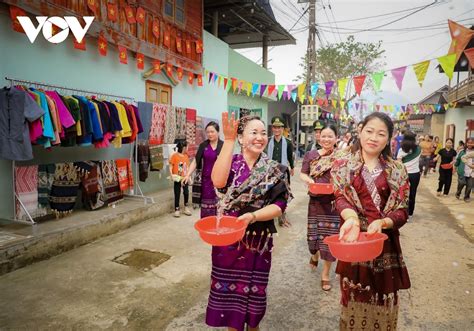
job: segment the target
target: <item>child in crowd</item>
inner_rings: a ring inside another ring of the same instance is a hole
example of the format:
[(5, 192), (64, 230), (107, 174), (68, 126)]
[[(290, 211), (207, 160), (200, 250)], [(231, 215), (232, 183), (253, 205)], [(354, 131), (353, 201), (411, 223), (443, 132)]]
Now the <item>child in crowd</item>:
[(174, 187), (175, 208), (174, 217), (180, 217), (180, 200), (181, 188), (183, 188), (184, 202), (185, 205), (184, 212), (185, 215), (190, 216), (191, 212), (188, 207), (189, 193), (188, 185), (183, 182), (186, 175), (189, 164), (189, 158), (186, 153), (187, 151), (187, 145), (186, 141), (178, 141), (175, 149), (177, 152), (172, 155), (169, 161), (170, 165), (170, 177), (173, 183)]

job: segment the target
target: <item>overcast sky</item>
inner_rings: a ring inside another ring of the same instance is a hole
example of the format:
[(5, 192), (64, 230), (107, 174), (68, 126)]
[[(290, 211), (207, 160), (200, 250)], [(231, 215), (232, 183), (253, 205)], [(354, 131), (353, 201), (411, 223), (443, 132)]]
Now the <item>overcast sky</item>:
[[(450, 38), (447, 20), (451, 19), (467, 26), (474, 25), (474, 0), (442, 0), (438, 1), (426, 0), (397, 1), (387, 0), (370, 1), (358, 0), (317, 0), (316, 21), (321, 24), (320, 31), (323, 44), (334, 43), (347, 38), (349, 29), (370, 29), (397, 20), (398, 21), (380, 28), (390, 31), (371, 31), (354, 33), (356, 41), (371, 42), (382, 40), (385, 53), (386, 70), (446, 55), (450, 44)], [(448, 82), (447, 77), (435, 69), (438, 61), (432, 61), (422, 89), (419, 86), (411, 66), (407, 69), (401, 93), (397, 87), (389, 72), (382, 84), (381, 104), (401, 104), (417, 102)], [(291, 32), (297, 41), (296, 45), (274, 47), (269, 53), (269, 68), (276, 76), (276, 84), (292, 84), (296, 76), (302, 72), (299, 66), (300, 59), (306, 52), (308, 32), (306, 28), (308, 23), (308, 15), (305, 15)], [(307, 4), (298, 4), (296, 0), (270, 0), (275, 16), (282, 26), (289, 30), (308, 6)], [(261, 63), (261, 48), (237, 50), (242, 54), (256, 62)], [(316, 49), (321, 47), (321, 42), (317, 39)], [(436, 2), (425, 9), (421, 8), (434, 2)], [(409, 17), (401, 18), (412, 13)], [(366, 95), (369, 99), (373, 96)]]

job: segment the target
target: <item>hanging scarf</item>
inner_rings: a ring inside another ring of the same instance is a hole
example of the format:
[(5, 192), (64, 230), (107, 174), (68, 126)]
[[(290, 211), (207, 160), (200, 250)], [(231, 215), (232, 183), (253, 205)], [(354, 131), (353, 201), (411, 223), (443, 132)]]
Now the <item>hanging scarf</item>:
[(173, 107), (171, 108), (175, 108), (176, 120), (176, 139), (186, 139), (186, 108), (177, 107)]
[[(38, 165), (33, 165), (31, 166), (25, 166), (15, 167), (15, 191), (18, 197), (21, 201), (28, 212), (32, 217), (36, 217), (36, 215), (38, 208), (38, 192), (37, 188), (38, 184)], [(27, 216), (19, 201), (15, 199), (16, 203), (16, 212), (17, 218), (22, 219), (26, 219)]]
[(164, 168), (164, 164), (163, 147), (162, 145), (149, 145), (150, 165), (150, 170), (153, 171), (160, 171)]
[(105, 200), (107, 204), (112, 204), (119, 201), (123, 200), (123, 194), (120, 188), (118, 179), (117, 168), (114, 161), (105, 160), (107, 161), (101, 161), (101, 166), (100, 164), (102, 179), (103, 179), (105, 194)]
[(174, 144), (174, 142), (177, 137), (177, 129), (176, 112), (176, 108), (172, 106), (167, 106), (168, 108), (166, 113), (165, 132), (164, 143), (167, 144)]
[(137, 151), (137, 158), (139, 170), (139, 180), (143, 182), (145, 182), (148, 177), (149, 161), (150, 156), (149, 155), (149, 146), (147, 141), (140, 141), (138, 142)]
[[(237, 186), (234, 182), (238, 180), (238, 175), (234, 176), (234, 181), (229, 187), (219, 190), (217, 194), (221, 196), (219, 203), (223, 207), (224, 213), (235, 211), (240, 211), (249, 207), (256, 209), (260, 209), (266, 205), (271, 203), (271, 196), (277, 196), (282, 192), (286, 192), (285, 200), (289, 203), (293, 198), (286, 176), (286, 172), (287, 168), (275, 161), (271, 160), (263, 153), (252, 169), (250, 175), (241, 185)], [(245, 166), (244, 160), (241, 166)]]
[(131, 165), (131, 163), (129, 159), (116, 159), (115, 162), (117, 167), (118, 173), (118, 177), (120, 188), (122, 191), (126, 191), (128, 189), (133, 189), (133, 175)]
[(100, 171), (99, 170), (99, 165), (96, 163), (87, 176), (83, 177), (81, 181), (82, 187), (82, 194), (83, 204), (85, 209), (92, 210), (97, 210), (105, 205), (105, 200), (103, 183)]
[[(286, 138), (285, 137), (281, 137), (282, 145), (282, 149), (281, 162), (278, 162), (285, 166), (288, 166), (287, 144)], [(267, 153), (270, 158), (273, 158), (274, 143), (275, 138), (273, 137), (269, 141)]]
[[(341, 194), (354, 206), (361, 218), (361, 230), (365, 231), (368, 224), (364, 215), (365, 211), (356, 191), (352, 184), (355, 176), (361, 175), (364, 164), (360, 151), (353, 153), (348, 153), (337, 159), (331, 172), (334, 183), (334, 187), (336, 191), (336, 195)], [(402, 163), (391, 158), (386, 160), (381, 156), (379, 160), (385, 174), (390, 190), (390, 194), (383, 210), (381, 210), (382, 218), (391, 212), (398, 209), (407, 208), (408, 202), (409, 185), (407, 172), (405, 167)]]
[(45, 207), (49, 206), (49, 197), (52, 185), (54, 180), (55, 168), (56, 168), (55, 164), (45, 164), (38, 166), (38, 202), (41, 207)]
[(149, 133), (149, 144), (159, 145), (163, 144), (165, 139), (166, 117), (167, 112), (169, 105), (157, 104), (153, 104), (152, 112), (151, 125)]
[(413, 160), (419, 156), (420, 156), (421, 152), (421, 148), (418, 146), (416, 146), (416, 148), (402, 158), (402, 162), (405, 163), (409, 162)]
[(197, 149), (196, 140), (196, 110), (194, 109), (188, 109), (190, 108), (186, 109), (186, 133), (187, 149), (187, 153), (190, 158), (191, 158), (195, 157)]

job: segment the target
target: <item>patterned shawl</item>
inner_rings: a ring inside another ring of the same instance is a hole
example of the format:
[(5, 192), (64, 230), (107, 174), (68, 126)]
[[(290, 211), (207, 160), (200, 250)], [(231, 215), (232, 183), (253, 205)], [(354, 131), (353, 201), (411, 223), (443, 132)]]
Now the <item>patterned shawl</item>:
[[(364, 163), (360, 151), (353, 153), (348, 153), (344, 155), (335, 162), (331, 172), (334, 183), (336, 194), (342, 194), (356, 209), (359, 215), (364, 216), (364, 208), (355, 189), (352, 184), (355, 176), (362, 175)], [(408, 205), (409, 185), (407, 172), (405, 166), (399, 161), (394, 160), (390, 157), (387, 161), (380, 156), (380, 163), (385, 173), (390, 190), (390, 194), (383, 210), (380, 210), (383, 218), (389, 213), (398, 209), (407, 208)]]
[(150, 170), (153, 171), (161, 171), (164, 167), (163, 145), (151, 145), (150, 143), (149, 147), (150, 163)]
[(45, 207), (49, 206), (49, 197), (52, 185), (54, 180), (55, 168), (56, 168), (55, 164), (45, 164), (38, 166), (38, 202), (41, 207)]
[[(249, 177), (240, 185), (235, 184), (238, 180), (240, 175), (236, 174), (230, 186), (226, 188), (219, 190), (218, 193), (221, 197), (219, 204), (224, 207), (224, 214), (236, 210), (240, 211), (248, 207), (259, 209), (273, 202), (271, 198), (277, 196), (284, 191), (286, 200), (289, 203), (293, 198), (286, 176), (286, 167), (270, 159), (263, 153), (252, 169)], [(245, 162), (242, 162), (242, 166), (245, 166)]]
[(96, 163), (87, 176), (83, 177), (81, 182), (82, 184), (82, 192), (83, 204), (86, 209), (91, 210), (95, 210), (100, 208), (105, 205), (105, 193), (102, 179), (98, 163)]
[(334, 162), (336, 161), (336, 157), (341, 155), (338, 153), (334, 152), (329, 155), (321, 156), (321, 155), (318, 150), (317, 155), (314, 159), (310, 161), (310, 175), (313, 179), (321, 176), (333, 167)]
[[(37, 217), (38, 205), (38, 193), (37, 189), (38, 183), (38, 168), (37, 164), (32, 166), (25, 166), (15, 167), (15, 191), (18, 197), (21, 201), (32, 217)], [(19, 201), (15, 198), (16, 204), (16, 214), (18, 219), (26, 219), (27, 216)]]
[(175, 108), (176, 116), (176, 139), (186, 139), (186, 108), (176, 107), (172, 107)]
[(115, 162), (110, 160), (101, 161), (101, 174), (103, 181), (105, 193), (105, 199), (107, 204), (112, 204), (119, 201), (123, 200), (123, 194), (120, 188), (117, 169)]
[(165, 138), (164, 144), (174, 144), (174, 142), (177, 137), (177, 131), (176, 112), (176, 108), (172, 106), (167, 106), (168, 108), (166, 113)]
[(159, 145), (164, 143), (165, 139), (165, 135), (166, 121), (167, 111), (169, 107), (168, 105), (158, 104), (154, 103), (153, 107), (150, 132), (149, 133), (149, 144)]

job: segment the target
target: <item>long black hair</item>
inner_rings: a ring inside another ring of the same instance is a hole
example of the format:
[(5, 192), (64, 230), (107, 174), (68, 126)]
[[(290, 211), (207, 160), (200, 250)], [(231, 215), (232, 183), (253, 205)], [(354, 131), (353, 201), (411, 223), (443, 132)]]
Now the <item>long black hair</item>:
[[(378, 119), (383, 122), (386, 126), (388, 131), (388, 142), (384, 149), (382, 150), (381, 154), (385, 160), (387, 160), (392, 157), (391, 153), (391, 149), (390, 145), (394, 130), (394, 125), (391, 119), (387, 114), (379, 112), (374, 112), (369, 115), (365, 117), (362, 123), (362, 127), (361, 132), (367, 124), (374, 119)], [(360, 138), (354, 144), (353, 152), (357, 151), (361, 149)]]
[(178, 153), (182, 153), (185, 147), (187, 147), (187, 143), (186, 140), (182, 139), (178, 139), (176, 140), (175, 141), (176, 145), (175, 149)]
[(417, 146), (416, 141), (416, 136), (413, 132), (407, 131), (405, 131), (400, 146), (402, 150), (406, 153), (409, 153), (414, 151), (415, 150)]
[(209, 127), (211, 126), (214, 127), (214, 128), (218, 133), (220, 130), (219, 124), (214, 121), (212, 121), (210, 122), (206, 125), (205, 130)]

